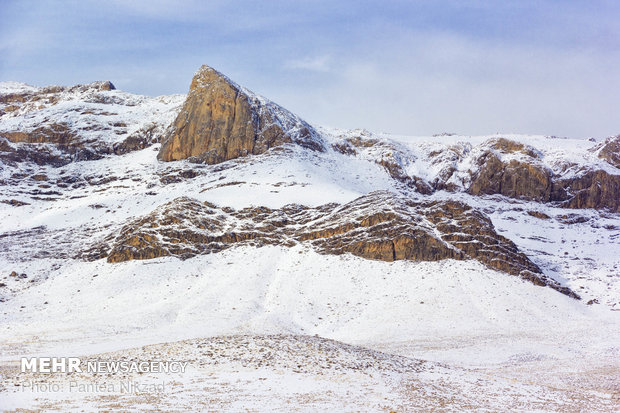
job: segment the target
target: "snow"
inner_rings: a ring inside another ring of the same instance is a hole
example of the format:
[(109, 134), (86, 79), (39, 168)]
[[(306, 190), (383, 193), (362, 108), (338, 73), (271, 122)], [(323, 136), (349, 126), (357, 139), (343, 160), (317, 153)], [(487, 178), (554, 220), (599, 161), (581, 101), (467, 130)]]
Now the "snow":
[(246, 333), (267, 334), (282, 332), (298, 334), (313, 334), (348, 342), (401, 341), (411, 337), (425, 339), (438, 336), (459, 338), (499, 334), (506, 335), (538, 331), (553, 331), (560, 321), (573, 325), (599, 320), (599, 311), (547, 288), (536, 287), (525, 281), (490, 270), (473, 261), (410, 262), (404, 261), (389, 263), (366, 260), (351, 256), (325, 256), (300, 248), (263, 247), (259, 248), (242, 247), (183, 261), (173, 258), (110, 264), (100, 261), (89, 263), (74, 261), (52, 272), (48, 279), (29, 288), (11, 300), (11, 306), (30, 309), (12, 315), (9, 323), (4, 325), (3, 334), (23, 336), (25, 343), (32, 336), (51, 339), (58, 335), (57, 324), (63, 325), (63, 330), (80, 332), (76, 337), (70, 337), (73, 345), (85, 352), (86, 344), (79, 342), (79, 336), (90, 338), (97, 335), (118, 337), (126, 334), (144, 338), (147, 333), (160, 338), (171, 335), (180, 339), (214, 335)]
[[(581, 301), (487, 268), (475, 261), (387, 262), (367, 260), (347, 254), (340, 256), (322, 255), (308, 247), (239, 247), (182, 261), (174, 257), (110, 264), (103, 259), (86, 263), (74, 255), (117, 231), (132, 218), (150, 213), (162, 204), (183, 196), (237, 209), (252, 206), (280, 207), (293, 203), (311, 206), (352, 201), (372, 191), (383, 190), (414, 198), (423, 197), (395, 181), (377, 161), (393, 158), (407, 174), (432, 181), (446, 168), (456, 168), (453, 183), (465, 188), (477, 155), (499, 136), (535, 147), (539, 164), (564, 177), (594, 167), (617, 175), (620, 171), (596, 157), (596, 141), (518, 135), (409, 137), (316, 127), (327, 149), (323, 154), (294, 146), (213, 166), (179, 162), (161, 163), (155, 158), (160, 144), (138, 151), (54, 167), (23, 163), (1, 167), (2, 199), (16, 199), (30, 204), (18, 207), (0, 202), (0, 282), (7, 284), (0, 291), (0, 405), (4, 408), (56, 408), (62, 403), (66, 410), (132, 408), (136, 410), (190, 410), (198, 408), (221, 410), (422, 410), (447, 408), (454, 410), (614, 410), (617, 394), (620, 292), (617, 253), (620, 232), (619, 215), (591, 210), (571, 210), (498, 196), (482, 197), (439, 191), (423, 199), (463, 201), (488, 215), (499, 233), (510, 239), (548, 275), (583, 296)], [(54, 393), (36, 394), (15, 389), (21, 377), (10, 372), (16, 360), (25, 355), (91, 356), (111, 358), (129, 354), (146, 359), (154, 354), (193, 360), (191, 370), (181, 377), (152, 375), (141, 380), (168, 383), (166, 393), (151, 396)], [(151, 122), (164, 130), (180, 110), (184, 95), (152, 98), (119, 91), (76, 91), (63, 93), (59, 102), (38, 108), (26, 105), (1, 117), (0, 130), (29, 130), (49, 119), (59, 119), (80, 131), (92, 124), (126, 123), (106, 131), (85, 131), (83, 136), (105, 143), (118, 142)], [(356, 156), (342, 155), (329, 145), (358, 137), (380, 143), (359, 149)], [(1, 82), (0, 93), (36, 93), (41, 89), (13, 82)], [(274, 361), (259, 366), (266, 348), (274, 353)], [(303, 347), (325, 339), (326, 351)], [(68, 176), (76, 179), (66, 189), (55, 184)], [(210, 359), (202, 353), (205, 345), (220, 356)], [(503, 160), (526, 156), (496, 152)], [(44, 189), (31, 176), (45, 174)], [(570, 213), (585, 222), (564, 223)], [(539, 219), (527, 212), (546, 213), (551, 219)], [(25, 279), (8, 276), (11, 271), (28, 274)], [(95, 103), (97, 96), (106, 96), (111, 103)], [(339, 368), (322, 368), (328, 358)], [(171, 179), (189, 171), (195, 177)], [(430, 154), (451, 148), (438, 158)], [(44, 196), (38, 190), (55, 192)], [(595, 298), (600, 304), (585, 304)]]
[(3, 114), (0, 124), (0, 134), (4, 131), (31, 131), (53, 120), (54, 123), (67, 125), (70, 130), (79, 133), (81, 140), (86, 142), (93, 141), (105, 143), (120, 142), (128, 136), (149, 125), (156, 124), (171, 124), (186, 96), (177, 95), (154, 97), (141, 96), (117, 90), (103, 91), (92, 90), (87, 87), (65, 89), (59, 92), (45, 94), (45, 88), (38, 88), (14, 82), (0, 82), (0, 94), (23, 93), (40, 93), (44, 98), (24, 103), (16, 110)]
[[(151, 375), (148, 380), (183, 384), (183, 394), (198, 396), (205, 385), (213, 386), (214, 399), (232, 409), (243, 406), (259, 409), (272, 399), (277, 404), (303, 394), (318, 397), (307, 408), (324, 409), (330, 406), (377, 408), (376, 403), (388, 396), (389, 403), (411, 403), (418, 398), (389, 395), (402, 379), (414, 380), (425, 394), (448, 378), (462, 392), (467, 385), (482, 379), (511, 383), (504, 377), (520, 374), (518, 368), (537, 361), (578, 371), (571, 363), (577, 356), (595, 364), (613, 363), (617, 349), (618, 320), (613, 313), (588, 306), (553, 291), (490, 270), (475, 262), (378, 262), (350, 256), (322, 256), (308, 249), (272, 247), (254, 248), (244, 247), (182, 261), (172, 258), (114, 264), (72, 262), (50, 274), (49, 279), (26, 290), (11, 301), (11, 307), (25, 309), (4, 316), (1, 336), (3, 361), (7, 362), (21, 356), (52, 354), (91, 356), (101, 352), (144, 351), (144, 345), (204, 337), (245, 335), (286, 334), (316, 335), (404, 356), (440, 362), (443, 370), (421, 374), (407, 368), (397, 375), (368, 370), (317, 373), (313, 364), (289, 361), (291, 344), (274, 359), (280, 367), (229, 366), (220, 355), (206, 361), (217, 364), (180, 377)], [(551, 390), (527, 385), (511, 389), (519, 399), (533, 400), (530, 391), (540, 395)], [(31, 392), (0, 394), (1, 400), (19, 405), (38, 405), (26, 399)], [(243, 359), (265, 361), (264, 355), (235, 345), (231, 348)], [(156, 351), (172, 360), (202, 359), (199, 354), (178, 356), (175, 350)], [(438, 388), (436, 397), (448, 397), (455, 389)], [(338, 356), (349, 349), (337, 341), (334, 350)], [(76, 397), (93, 398), (97, 394), (65, 395), (78, 404)], [(165, 345), (194, 352), (186, 343)], [(495, 408), (511, 405), (492, 398)], [(360, 354), (351, 354), (351, 362), (359, 363)], [(335, 365), (346, 362), (329, 355)], [(304, 350), (303, 357), (316, 357), (313, 353)], [(359, 398), (345, 397), (353, 391)], [(471, 400), (476, 393), (466, 393)]]
[(33, 93), (38, 92), (40, 88), (35, 87), (22, 82), (8, 81), (2, 81), (0, 84), (0, 93), (4, 94), (23, 93)]
[[(499, 138), (503, 138), (521, 143), (535, 148), (539, 153), (539, 162), (544, 166), (563, 178), (568, 178), (590, 169), (600, 169), (615, 175), (620, 174), (620, 170), (599, 158), (594, 150), (600, 142), (583, 139), (560, 138), (552, 136), (535, 135), (501, 134), (482, 136), (471, 136), (459, 135), (419, 137), (384, 134), (376, 135), (381, 138), (398, 142), (404, 145), (423, 159), (428, 159), (428, 154), (434, 150), (452, 147), (456, 147), (469, 154), (461, 163), (465, 167), (458, 170), (470, 169), (471, 159), (478, 155), (476, 149), (485, 149), (486, 143)], [(500, 159), (508, 161), (515, 158), (515, 154), (504, 154), (494, 151), (494, 153), (500, 155)], [(575, 165), (566, 170), (566, 165)], [(517, 154), (517, 159), (524, 159)], [(526, 158), (530, 163), (532, 158)], [(473, 147), (473, 151), (466, 150)]]

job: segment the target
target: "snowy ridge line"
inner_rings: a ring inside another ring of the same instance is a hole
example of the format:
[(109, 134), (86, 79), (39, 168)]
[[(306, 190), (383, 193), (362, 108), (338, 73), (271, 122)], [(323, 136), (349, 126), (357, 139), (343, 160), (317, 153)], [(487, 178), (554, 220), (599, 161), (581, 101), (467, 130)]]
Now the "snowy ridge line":
[(520, 277), (541, 286), (549, 286), (574, 298), (580, 298), (577, 294), (548, 277), (509, 240), (497, 234), (490, 220), (467, 205), (459, 202), (437, 202), (415, 203), (404, 197), (385, 191), (377, 191), (361, 197), (343, 206), (328, 204), (314, 208), (291, 204), (276, 210), (264, 207), (253, 207), (236, 210), (186, 197), (177, 198), (159, 207), (149, 214), (129, 221), (118, 231), (98, 240), (89, 247), (81, 250), (77, 257), (88, 260), (107, 259), (108, 264), (133, 260), (147, 260), (167, 256), (185, 259), (198, 255), (216, 253), (237, 245), (263, 246), (278, 245), (289, 247), (306, 244), (325, 254), (341, 254), (350, 253), (364, 258), (387, 261), (406, 260), (433, 261), (447, 259), (475, 259), (496, 270)]

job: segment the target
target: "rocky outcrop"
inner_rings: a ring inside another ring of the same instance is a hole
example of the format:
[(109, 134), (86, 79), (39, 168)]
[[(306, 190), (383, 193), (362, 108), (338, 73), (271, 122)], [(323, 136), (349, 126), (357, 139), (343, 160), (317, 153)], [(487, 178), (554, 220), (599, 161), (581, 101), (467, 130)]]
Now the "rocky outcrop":
[(519, 161), (513, 159), (506, 163), (502, 161), (493, 152), (487, 152), (478, 159), (480, 168), (474, 176), (468, 191), (471, 195), (498, 194), (513, 198), (539, 201), (544, 202), (549, 200), (552, 187), (552, 172), (539, 165)]
[(59, 95), (65, 92), (69, 94), (107, 91), (116, 90), (115, 86), (109, 81), (97, 81), (89, 84), (83, 84), (71, 86), (49, 86), (41, 88), (34, 88), (16, 92), (8, 93), (0, 93), (0, 105), (5, 106), (2, 108), (5, 113), (12, 112), (19, 109), (24, 104), (36, 104), (38, 107), (57, 104), (61, 99)]
[(72, 161), (100, 159), (105, 154), (111, 152), (107, 146), (98, 144), (91, 145), (81, 140), (78, 134), (68, 124), (60, 122), (42, 126), (30, 131), (0, 132), (0, 141), (3, 137), (9, 142), (0, 143), (0, 160), (12, 165), (18, 162), (29, 161), (41, 165), (62, 166)]
[[(493, 269), (523, 278), (537, 285), (547, 285), (572, 297), (576, 295), (547, 277), (509, 240), (496, 232), (490, 220), (483, 214), (461, 202), (453, 201), (414, 202), (388, 192), (379, 191), (369, 194), (344, 205), (330, 204), (314, 208), (297, 205), (288, 205), (280, 209), (259, 207), (236, 210), (225, 208), (187, 198), (179, 198), (158, 208), (150, 214), (128, 223), (114, 239), (109, 239), (107, 262), (114, 262), (170, 256), (187, 258), (200, 254), (215, 253), (235, 245), (250, 245), (255, 246), (271, 245), (292, 246), (305, 242), (323, 254), (339, 254), (350, 253), (364, 258), (385, 261), (405, 260), (426, 261), (475, 259)], [(102, 254), (91, 254), (87, 252), (82, 257), (102, 258)], [(99, 244), (90, 250), (101, 252), (106, 249)]]
[[(583, 164), (579, 165), (563, 160), (552, 168), (544, 161), (542, 153), (532, 146), (504, 138), (490, 139), (475, 147), (467, 142), (430, 145), (424, 159), (417, 159), (419, 154), (410, 153), (408, 148), (395, 142), (374, 137), (371, 133), (363, 131), (350, 131), (335, 138), (332, 148), (339, 153), (372, 161), (383, 166), (392, 178), (419, 193), (428, 194), (441, 190), (452, 192), (464, 191), (474, 196), (493, 195), (502, 195), (510, 198), (547, 203), (567, 208), (584, 208), (605, 209), (614, 212), (620, 211), (620, 194), (618, 190), (620, 176)], [(590, 150), (613, 165), (617, 155), (618, 138), (610, 138), (603, 144)], [(426, 179), (412, 175), (410, 170), (421, 170)]]
[[(613, 175), (603, 170), (587, 169), (568, 177), (558, 176), (538, 162), (538, 155), (535, 149), (522, 144), (505, 139), (499, 139), (491, 142), (490, 149), (477, 158), (477, 170), (473, 175), (468, 191), (471, 195), (485, 195), (498, 194), (517, 199), (556, 203), (563, 207), (579, 209), (584, 208), (605, 209), (615, 212), (620, 212), (620, 175)], [(599, 157), (607, 157), (613, 161), (615, 140), (608, 140), (599, 153)], [(520, 156), (515, 159), (501, 160), (496, 151), (507, 153), (519, 152)]]
[(181, 103), (180, 96), (151, 98), (115, 91), (114, 85), (109, 80), (85, 85), (36, 87), (12, 82), (0, 83), (0, 161), (12, 165), (25, 162), (58, 167), (75, 161), (94, 160), (113, 154), (122, 154), (141, 149), (160, 141), (163, 131), (168, 127)]
[[(55, 167), (60, 167), (74, 161), (91, 160), (101, 159), (106, 154), (110, 153), (110, 148), (104, 145), (86, 147), (82, 142), (76, 141), (66, 144), (38, 143), (14, 143), (5, 138), (3, 133), (0, 132), (0, 161), (8, 165), (14, 165), (24, 162), (30, 162), (39, 165), (47, 165)], [(25, 139), (38, 139), (35, 137), (28, 137)]]
[(602, 170), (591, 170), (574, 177), (556, 180), (553, 184), (553, 190), (551, 194), (551, 201), (558, 201), (562, 207), (579, 209), (584, 208), (605, 209), (615, 212), (620, 212), (620, 175), (612, 175)]
[(271, 148), (290, 143), (295, 143), (314, 150), (323, 151), (322, 140), (312, 127), (294, 115), (275, 104), (259, 97), (242, 88), (220, 73), (207, 66), (202, 66), (195, 75), (192, 81), (189, 93), (179, 115), (173, 123), (157, 157), (165, 162), (190, 158), (197, 161), (213, 164), (253, 154), (262, 154)]
[(130, 135), (122, 141), (112, 145), (112, 150), (115, 154), (120, 155), (143, 149), (148, 147), (156, 143), (160, 142), (163, 133), (162, 129), (159, 125), (152, 123), (154, 124), (149, 124), (138, 130)]
[(615, 167), (620, 169), (620, 135), (608, 138), (601, 147), (599, 152), (598, 157), (607, 161), (611, 165)]
[[(473, 195), (498, 194), (513, 198), (533, 200), (541, 202), (549, 201), (552, 187), (552, 172), (537, 162), (538, 154), (534, 148), (503, 138), (491, 140), (483, 145), (489, 147), (476, 160), (478, 168), (474, 174), (468, 192)], [(508, 161), (503, 161), (498, 154), (517, 154), (515, 158)]]
[(0, 132), (0, 159), (8, 164), (15, 164), (19, 162), (31, 162), (41, 165), (62, 166), (74, 161), (95, 160), (111, 154), (121, 155), (146, 148), (160, 141), (163, 131), (161, 125), (149, 124), (129, 135), (123, 141), (111, 143), (82, 139), (78, 132), (63, 123), (56, 123), (49, 125), (45, 125), (28, 132), (21, 131), (15, 132)]

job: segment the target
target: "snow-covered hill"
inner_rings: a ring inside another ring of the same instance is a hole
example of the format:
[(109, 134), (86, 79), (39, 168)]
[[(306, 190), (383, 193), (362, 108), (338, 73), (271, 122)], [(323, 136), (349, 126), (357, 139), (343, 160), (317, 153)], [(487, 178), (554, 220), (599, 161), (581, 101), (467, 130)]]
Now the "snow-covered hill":
[[(613, 160), (615, 138), (596, 141), (520, 135), (411, 137), (314, 127), (267, 100), (235, 85), (252, 103), (246, 108), (255, 132), (243, 129), (243, 137), (260, 136), (269, 145), (243, 153), (244, 140), (226, 142), (225, 161), (212, 163), (214, 156), (165, 162), (157, 158), (171, 138), (182, 146), (188, 137), (178, 132), (185, 96), (146, 97), (115, 90), (108, 81), (82, 86), (41, 88), (3, 81), (0, 86), (0, 346), (2, 356), (0, 406), (60, 409), (59, 399), (68, 399), (67, 408), (165, 408), (263, 409), (267, 406), (292, 409), (397, 410), (428, 409), (606, 410), (617, 405), (620, 291), (619, 265), (620, 221), (617, 186), (620, 170)], [(118, 394), (35, 394), (22, 390), (24, 377), (15, 372), (15, 360), (27, 355), (118, 357), (122, 354), (147, 360), (154, 351), (166, 358), (192, 359), (192, 371), (181, 377), (152, 375), (149, 380), (165, 380), (169, 390), (146, 401)], [(210, 101), (199, 94), (200, 115), (212, 137), (228, 112), (205, 109)], [(510, 273), (517, 260), (541, 271), (537, 276)], [(225, 107), (230, 97), (226, 79), (217, 96)], [(208, 139), (201, 144), (210, 151), (219, 140)], [(199, 398), (205, 387), (211, 389), (212, 399)], [(462, 220), (464, 210), (477, 219)], [(122, 259), (110, 258), (122, 249)]]

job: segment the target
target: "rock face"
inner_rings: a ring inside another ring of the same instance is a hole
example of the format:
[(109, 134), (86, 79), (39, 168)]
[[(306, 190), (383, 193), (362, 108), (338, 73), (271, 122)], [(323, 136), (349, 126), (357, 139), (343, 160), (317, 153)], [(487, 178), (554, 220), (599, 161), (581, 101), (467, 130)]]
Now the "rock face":
[[(493, 150), (486, 151), (477, 159), (478, 169), (473, 176), (468, 192), (473, 195), (498, 194), (513, 198), (544, 202), (554, 202), (564, 207), (577, 209), (584, 208), (605, 209), (615, 212), (620, 212), (620, 175), (612, 175), (603, 170), (587, 169), (573, 176), (563, 178), (554, 174), (550, 169), (543, 166), (538, 160), (538, 155), (535, 149), (522, 144), (505, 139), (499, 139), (489, 145)], [(613, 164), (616, 155), (617, 140), (609, 139), (598, 155)], [(496, 155), (495, 151), (506, 153), (520, 152), (521, 158), (503, 161)]]
[[(468, 192), (474, 195), (489, 194), (500, 194), (508, 197), (535, 200), (540, 202), (548, 201), (551, 193), (551, 178), (552, 172), (537, 162), (538, 155), (534, 149), (525, 145), (503, 138), (498, 138), (487, 143), (489, 148), (477, 159), (478, 169), (473, 178)], [(496, 153), (511, 154), (516, 153), (520, 156), (507, 162), (500, 159)]]
[(561, 206), (576, 209), (584, 208), (605, 209), (615, 212), (620, 212), (620, 175), (612, 175), (602, 170), (596, 170), (592, 171), (588, 171), (578, 176), (566, 179), (560, 179), (553, 182), (553, 191), (551, 195), (551, 201), (559, 201)]
[(608, 138), (604, 143), (599, 152), (598, 157), (605, 160), (610, 164), (620, 169), (620, 135), (614, 137)]
[[(365, 131), (352, 131), (345, 135), (337, 136), (332, 148), (342, 154), (373, 161), (383, 166), (392, 178), (421, 194), (430, 194), (436, 191), (465, 192), (475, 196), (490, 195), (502, 195), (510, 198), (547, 203), (575, 209), (585, 208), (604, 209), (614, 212), (620, 212), (620, 176), (587, 164), (573, 164), (566, 160), (561, 160), (555, 171), (545, 163), (543, 154), (531, 146), (505, 138), (492, 138), (474, 147), (468, 143), (440, 145), (436, 144), (422, 158), (397, 143), (379, 139)], [(598, 156), (613, 165), (619, 159), (618, 148), (619, 137), (608, 139), (605, 143), (589, 151), (598, 151)], [(421, 171), (425, 177), (415, 176), (411, 171)], [(566, 175), (565, 170), (572, 170)]]
[(288, 143), (295, 143), (316, 150), (323, 150), (322, 140), (312, 127), (294, 115), (282, 108), (255, 95), (239, 86), (217, 71), (207, 66), (202, 66), (193, 78), (187, 98), (178, 116), (172, 125), (157, 158), (164, 161), (171, 161), (189, 158), (211, 164), (217, 163), (251, 154), (260, 154), (271, 148)]
[(499, 158), (492, 153), (488, 153), (478, 159), (482, 166), (474, 177), (470, 186), (468, 192), (474, 195), (491, 194), (500, 194), (512, 198), (533, 200), (541, 202), (549, 201), (552, 185), (550, 171), (536, 165), (513, 160), (507, 163), (502, 162)]
[[(159, 207), (153, 212), (126, 225), (115, 239), (108, 240), (112, 245), (107, 256), (107, 262), (119, 262), (136, 259), (149, 259), (164, 256), (187, 258), (200, 254), (214, 253), (238, 244), (258, 246), (269, 245), (293, 246), (305, 242), (323, 254), (337, 254), (350, 253), (368, 259), (387, 261), (403, 260), (426, 261), (476, 259), (491, 268), (524, 278), (538, 285), (547, 285), (566, 294), (576, 297), (574, 293), (548, 278), (510, 240), (496, 233), (490, 219), (462, 202), (453, 201), (413, 202), (389, 192), (380, 191), (371, 193), (344, 205), (330, 204), (314, 208), (297, 205), (289, 205), (279, 209), (259, 207), (236, 210), (218, 207), (189, 198), (180, 198)], [(83, 254), (97, 260), (102, 255)], [(106, 249), (98, 245), (91, 250), (101, 251)]]

